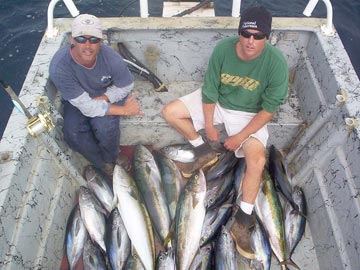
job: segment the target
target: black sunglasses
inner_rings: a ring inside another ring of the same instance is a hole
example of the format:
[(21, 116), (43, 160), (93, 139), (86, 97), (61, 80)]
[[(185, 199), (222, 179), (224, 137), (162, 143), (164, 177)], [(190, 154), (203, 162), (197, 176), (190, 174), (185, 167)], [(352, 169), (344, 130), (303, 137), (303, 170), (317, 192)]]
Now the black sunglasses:
[(265, 38), (266, 36), (266, 34), (262, 33), (252, 33), (246, 30), (241, 30), (240, 34), (245, 38), (250, 38), (252, 35), (255, 40), (261, 40)]
[(97, 37), (92, 36), (88, 38), (83, 36), (76, 36), (78, 37), (74, 37), (74, 38), (77, 43), (83, 44), (87, 42), (85, 41), (89, 41), (91, 45), (92, 44), (96, 44), (99, 43), (101, 39)]

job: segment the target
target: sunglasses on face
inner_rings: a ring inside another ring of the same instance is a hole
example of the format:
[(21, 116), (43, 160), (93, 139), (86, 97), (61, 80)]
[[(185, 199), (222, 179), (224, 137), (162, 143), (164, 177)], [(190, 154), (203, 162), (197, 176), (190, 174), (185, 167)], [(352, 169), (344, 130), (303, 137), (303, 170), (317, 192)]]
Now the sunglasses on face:
[(252, 35), (255, 40), (261, 40), (265, 38), (266, 36), (266, 34), (260, 32), (258, 33), (252, 33), (246, 30), (241, 30), (240, 34), (245, 38), (250, 38)]
[(101, 39), (97, 37), (92, 36), (88, 38), (83, 36), (76, 36), (78, 37), (74, 37), (74, 38), (77, 43), (83, 44), (87, 42), (85, 41), (89, 41), (91, 45), (92, 44), (96, 44), (99, 43)]

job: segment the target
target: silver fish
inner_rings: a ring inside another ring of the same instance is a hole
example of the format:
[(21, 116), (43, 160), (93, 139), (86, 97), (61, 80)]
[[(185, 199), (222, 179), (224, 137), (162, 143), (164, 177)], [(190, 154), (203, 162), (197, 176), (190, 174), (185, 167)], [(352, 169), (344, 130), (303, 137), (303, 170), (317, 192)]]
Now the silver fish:
[(255, 257), (252, 262), (254, 266), (255, 270), (270, 270), (271, 264), (271, 249), (267, 233), (266, 233), (265, 229), (260, 220), (256, 219), (255, 226), (251, 228), (250, 233), (250, 243), (255, 255)]
[(79, 205), (76, 205), (71, 212), (67, 224), (65, 238), (66, 255), (70, 266), (70, 270), (74, 269), (75, 266), (79, 260), (82, 255), (85, 243), (88, 237), (86, 228), (81, 216)]
[(176, 268), (175, 258), (174, 253), (171, 247), (164, 251), (160, 251), (156, 262), (156, 270), (175, 270)]
[[(242, 193), (242, 191), (241, 190), (243, 178), (244, 178), (246, 167), (246, 163), (245, 158), (239, 158), (239, 160), (236, 166), (235, 165), (234, 176), (234, 188), (236, 192), (235, 196), (239, 201)], [(237, 203), (240, 204), (240, 201)]]
[(94, 167), (90, 165), (85, 168), (85, 178), (86, 178), (89, 189), (94, 193), (97, 198), (101, 203), (109, 215), (113, 208), (112, 202), (113, 204), (113, 193), (111, 188), (108, 184), (106, 180), (99, 175)]
[(215, 179), (213, 181), (207, 182), (207, 190), (206, 194), (205, 203), (207, 209), (221, 205), (228, 197), (229, 194), (233, 188), (234, 180), (234, 173), (232, 168), (231, 170)]
[(155, 250), (153, 230), (147, 210), (140, 197), (138, 189), (133, 178), (120, 166), (116, 165), (114, 170), (113, 183), (114, 199), (117, 203), (117, 206), (132, 244), (144, 266), (146, 270), (153, 270), (155, 263)]
[(304, 233), (305, 229), (306, 221), (307, 207), (305, 197), (303, 191), (300, 186), (295, 186), (292, 195), (293, 200), (298, 207), (298, 211), (294, 210), (289, 201), (285, 206), (285, 231), (286, 239), (288, 254), (288, 261), (295, 263), (290, 259), (296, 247), (300, 241)]
[(201, 232), (206, 212), (205, 204), (206, 188), (206, 180), (203, 171), (199, 170), (194, 173), (185, 185), (180, 197), (177, 208), (175, 227), (176, 251), (176, 261), (178, 270), (183, 270), (188, 269), (198, 250), (200, 243)]
[(220, 269), (225, 270), (237, 270), (237, 265), (236, 250), (234, 241), (228, 229), (224, 226), (222, 226), (221, 230), (218, 237), (215, 250), (215, 269), (220, 270)]
[(292, 197), (292, 187), (290, 183), (289, 173), (284, 163), (284, 159), (282, 155), (278, 149), (276, 149), (274, 145), (271, 145), (269, 153), (269, 172), (271, 177), (274, 182), (275, 187), (279, 190), (281, 194), (292, 206), (296, 211), (297, 207)]
[(222, 225), (226, 224), (230, 217), (232, 212), (232, 204), (234, 196), (234, 195), (228, 197), (228, 199), (223, 205), (209, 209), (207, 209), (204, 222), (202, 229), (200, 244), (201, 247), (212, 241), (221, 229)]
[(165, 192), (171, 220), (174, 220), (176, 212), (176, 208), (181, 188), (180, 184), (182, 180), (182, 176), (180, 171), (176, 165), (173, 160), (170, 159), (164, 155), (160, 152), (154, 150), (153, 154), (158, 166), (160, 172), (163, 185)]
[[(285, 239), (285, 235), (283, 217), (282, 208), (276, 191), (267, 169), (264, 169), (262, 182), (255, 202), (255, 209), (257, 214), (269, 235), (269, 241), (274, 254), (280, 262), (286, 261)], [(282, 265), (282, 269), (286, 269), (286, 265)]]
[(169, 235), (171, 221), (165, 193), (162, 183), (159, 169), (152, 154), (145, 146), (139, 144), (135, 146), (134, 155), (134, 179), (147, 208), (153, 227), (158, 234), (163, 244)]
[(190, 270), (211, 270), (213, 267), (212, 263), (214, 255), (214, 248), (213, 243), (209, 243), (200, 248), (197, 253), (189, 269)]
[(104, 240), (105, 234), (105, 218), (104, 213), (105, 211), (100, 204), (93, 193), (87, 188), (81, 185), (79, 195), (79, 202), (81, 214), (83, 220), (91, 239), (98, 244), (103, 251), (106, 252), (106, 248)]
[(135, 250), (134, 252), (133, 250), (133, 254), (130, 256), (129, 256), (125, 269), (128, 270), (145, 270), (145, 268), (138, 255)]
[(160, 150), (164, 155), (173, 160), (178, 161), (185, 163), (195, 162), (195, 155), (193, 149), (193, 147), (189, 144), (175, 144), (173, 145), (166, 146), (160, 149)]
[(83, 262), (84, 270), (107, 270), (106, 261), (104, 255), (100, 249), (95, 245), (93, 243), (90, 239), (88, 239), (85, 244), (84, 248), (83, 257)]
[(214, 165), (207, 171), (206, 176), (207, 182), (210, 182), (225, 174), (226, 174), (235, 167), (238, 161), (238, 160), (235, 156), (233, 151), (227, 151), (220, 154), (219, 159), (215, 165)]
[(107, 253), (112, 269), (113, 270), (119, 270), (123, 269), (126, 264), (127, 258), (129, 257), (131, 249), (131, 243), (125, 227), (120, 215), (119, 211), (116, 206), (112, 211), (107, 222), (105, 242), (106, 244)]

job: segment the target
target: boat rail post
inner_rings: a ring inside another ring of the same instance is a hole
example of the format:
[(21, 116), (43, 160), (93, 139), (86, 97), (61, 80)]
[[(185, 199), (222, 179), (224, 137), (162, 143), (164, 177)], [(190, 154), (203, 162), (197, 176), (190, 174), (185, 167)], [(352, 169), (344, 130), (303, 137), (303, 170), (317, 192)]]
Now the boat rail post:
[(147, 18), (149, 16), (148, 11), (148, 0), (140, 0), (140, 16), (143, 18)]
[(232, 17), (239, 17), (240, 15), (241, 4), (241, 0), (233, 0), (232, 9)]
[[(332, 21), (333, 21), (333, 12), (332, 5), (330, 1), (331, 0), (322, 0), (326, 6), (327, 12), (327, 24), (321, 26), (321, 31), (324, 35), (329, 36), (333, 36), (335, 33), (335, 29), (334, 29)], [(309, 1), (306, 7), (303, 12), (304, 15), (308, 17), (310, 17), (313, 11), (319, 0), (309, 0)]]
[[(56, 36), (58, 31), (55, 27), (54, 29), (53, 20), (53, 14), (55, 6), (60, 0), (51, 0), (48, 7), (47, 13), (47, 17), (48, 25), (46, 35), (47, 37), (52, 38)], [(79, 15), (80, 13), (78, 9), (76, 7), (72, 0), (63, 0), (67, 8), (73, 17), (75, 17)]]

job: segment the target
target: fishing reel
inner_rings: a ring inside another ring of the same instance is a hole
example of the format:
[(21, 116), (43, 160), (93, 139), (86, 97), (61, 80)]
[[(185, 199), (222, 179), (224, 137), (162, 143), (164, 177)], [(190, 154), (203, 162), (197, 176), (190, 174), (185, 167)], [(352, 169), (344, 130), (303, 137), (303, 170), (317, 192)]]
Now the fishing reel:
[(54, 120), (49, 111), (48, 100), (47, 96), (37, 97), (37, 104), (39, 111), (39, 113), (35, 116), (31, 117), (28, 122), (27, 127), (28, 132), (34, 137), (38, 136), (40, 134), (45, 131), (45, 130), (49, 132), (50, 131), (55, 127)]
[(34, 138), (45, 131), (51, 131), (55, 126), (53, 117), (51, 115), (49, 110), (48, 99), (46, 96), (38, 97), (36, 102), (39, 110), (38, 114), (34, 116), (30, 113), (21, 101), (13, 90), (8, 84), (1, 80), (0, 81), (1, 85), (9, 95), (14, 105), (18, 110), (20, 112), (25, 115), (28, 119), (27, 130)]

